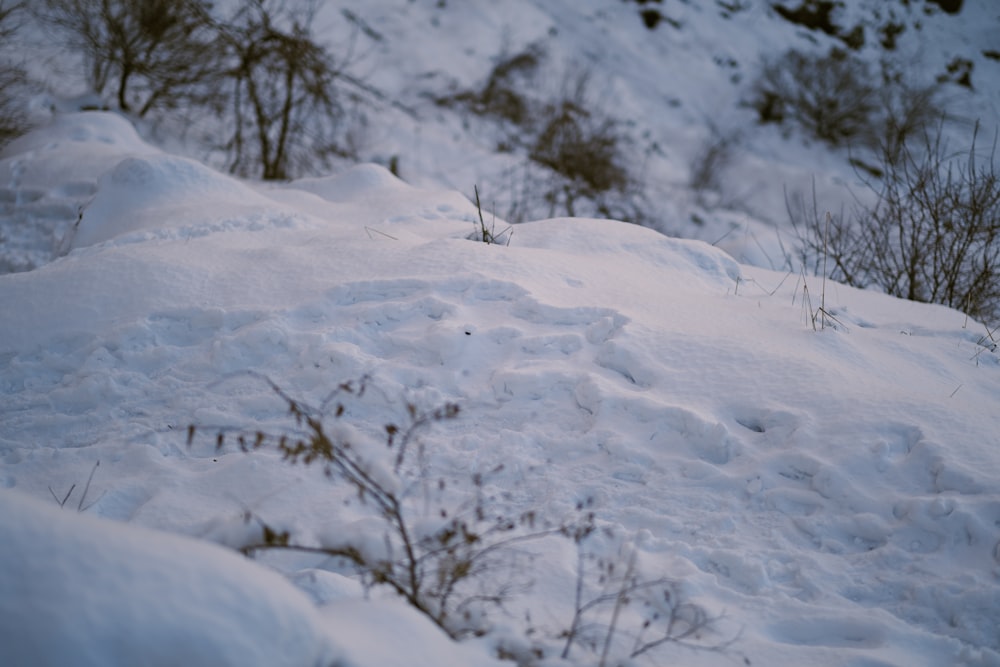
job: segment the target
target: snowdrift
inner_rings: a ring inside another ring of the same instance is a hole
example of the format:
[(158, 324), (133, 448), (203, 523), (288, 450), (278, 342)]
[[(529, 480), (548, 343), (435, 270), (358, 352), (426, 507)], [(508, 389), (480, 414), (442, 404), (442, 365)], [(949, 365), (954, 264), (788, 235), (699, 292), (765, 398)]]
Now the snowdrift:
[[(7, 152), (1, 167), (36, 174), (30, 188), (44, 198), (72, 183), (84, 211), (67, 254), (31, 272), (0, 276), (0, 484), (53, 505), (50, 493), (81, 483), (97, 460), (90, 514), (220, 542), (247, 508), (308, 535), (351, 527), (348, 492), (266, 453), (250, 456), (184, 444), (187, 424), (273, 429), (287, 420), (287, 408), (255, 373), (265, 375), (294, 395), (315, 401), (341, 381), (368, 375), (379, 390), (353, 413), (357, 426), (377, 432), (403, 401), (461, 403), (464, 415), (427, 442), (427, 466), (451, 481), (486, 475), (488, 497), (508, 508), (559, 516), (586, 502), (606, 525), (638, 546), (645, 570), (680, 581), (685, 595), (727, 619), (719, 637), (741, 636), (732, 649), (757, 664), (891, 665), (1000, 665), (1000, 447), (997, 438), (1000, 361), (982, 325), (944, 308), (903, 302), (827, 282), (825, 300), (837, 322), (817, 332), (812, 324), (822, 280), (740, 266), (717, 248), (613, 221), (559, 219), (517, 225), (509, 247), (474, 242), (476, 209), (459, 195), (414, 189), (374, 165), (272, 189), (253, 186), (136, 144), (111, 116), (79, 114), (22, 141), (48, 151)], [(206, 608), (216, 617), (206, 640), (178, 646), (168, 663), (238, 654), (251, 664), (312, 664), (326, 644), (351, 648), (283, 580), (214, 547), (77, 516), (5, 492), (4, 529), (10, 536), (0, 567), (5, 630), (23, 638), (23, 655), (54, 665), (95, 636), (117, 636), (111, 621), (139, 632), (102, 664), (130, 664), (150, 630)], [(537, 586), (516, 602), (556, 636), (572, 611), (573, 557), (539, 544)], [(404, 613), (372, 612), (350, 587), (328, 596), (313, 576), (324, 563), (296, 558), (275, 563), (328, 612), (367, 618), (410, 618)], [(95, 145), (93, 168), (44, 180), (45, 166), (63, 147), (82, 163)], [(385, 664), (386, 644), (369, 637), (355, 646), (351, 665)], [(253, 652), (268, 628), (291, 632), (265, 644), (292, 648), (270, 663)], [(735, 655), (677, 650), (683, 664), (730, 664)], [(64, 644), (34, 641), (55, 624)], [(430, 626), (406, 624), (418, 636), (441, 642)], [(192, 586), (218, 598), (188, 598)], [(113, 165), (106, 147), (120, 146)]]
[(231, 551), (209, 543), (62, 511), (53, 503), (45, 503), (6, 489), (0, 492), (0, 527), (8, 544), (0, 558), (0, 640), (6, 665), (199, 665), (319, 666), (330, 664), (337, 655), (323, 631), (319, 615), (307, 596), (274, 572), (253, 563)]

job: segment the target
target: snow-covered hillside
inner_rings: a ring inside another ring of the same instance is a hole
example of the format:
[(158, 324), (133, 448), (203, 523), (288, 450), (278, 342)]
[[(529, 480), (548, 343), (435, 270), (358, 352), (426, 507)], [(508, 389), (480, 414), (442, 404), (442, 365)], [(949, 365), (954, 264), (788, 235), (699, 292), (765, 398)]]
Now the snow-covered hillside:
[[(340, 92), (357, 105), (350, 137), (361, 163), (285, 183), (252, 183), (225, 174), (212, 119), (149, 118), (138, 124), (115, 112), (72, 112), (81, 89), (77, 59), (31, 23), (0, 47), (55, 90), (30, 102), (38, 128), (0, 151), (0, 665), (483, 665), (647, 665), (1000, 666), (1000, 353), (996, 328), (949, 309), (860, 291), (793, 269), (784, 194), (814, 187), (829, 207), (864, 196), (846, 148), (830, 148), (787, 127), (760, 124), (746, 102), (760, 60), (791, 48), (824, 53), (843, 38), (791, 24), (764, 0), (506, 0), (500, 4), (435, 0), (347, 0), (321, 3), (314, 29), (348, 73)], [(236, 431), (295, 432), (286, 397), (317, 406), (340, 384), (365, 378), (366, 393), (323, 417), (349, 432), (425, 534), (441, 525), (440, 506), (471, 517), (478, 508), (545, 527), (591, 514), (598, 530), (579, 543), (556, 534), (506, 545), (470, 599), (502, 594), (502, 609), (487, 604), (476, 635), (456, 643), (428, 618), (339, 559), (308, 552), (258, 551), (251, 562), (237, 550), (262, 538), (261, 520), (308, 547), (348, 544), (375, 554), (387, 549), (386, 524), (350, 488), (313, 467), (286, 463), (272, 445), (248, 455), (237, 450)], [(496, 66), (522, 53), (539, 60), (520, 89), (542, 101), (564, 95), (585, 73), (588, 110), (614, 121), (637, 186), (625, 198), (644, 207), (646, 227), (608, 220), (535, 216), (508, 229), (505, 215), (530, 211), (547, 178), (516, 141), (523, 128), (455, 102), (484, 87)], [(971, 62), (971, 85), (943, 84), (959, 152), (975, 120), (990, 138), (1000, 118), (1000, 10), (992, 0), (967, 0), (951, 15), (930, 0), (835, 2), (838, 24), (863, 27), (868, 41), (856, 52), (873, 63), (888, 55), (915, 83), (953, 76), (949, 64)], [(452, 402), (461, 413), (423, 429), (403, 479), (397, 478), (384, 427)], [(664, 627), (664, 609), (701, 622), (698, 633), (628, 657)], [(614, 611), (624, 572), (672, 596)], [(728, 141), (708, 191), (692, 187), (692, 167), (707, 145)], [(880, 28), (903, 25), (892, 53), (879, 46)], [(481, 193), (486, 225), (502, 243), (485, 244), (473, 187)], [(574, 609), (603, 598), (574, 626)], [(661, 16), (651, 30), (640, 12)]]
[[(501, 3), (463, 3), (434, 0), (343, 0), (321, 3), (312, 30), (346, 74), (337, 81), (337, 94), (346, 107), (343, 142), (359, 161), (391, 166), (406, 182), (422, 187), (455, 189), (470, 198), (477, 185), (487, 214), (517, 221), (565, 214), (565, 205), (547, 203), (559, 179), (529, 158), (531, 138), (527, 128), (456, 101), (481, 94), (504, 66), (523, 58), (530, 64), (499, 81), (517, 95), (543, 106), (565, 100), (584, 103), (596, 124), (608, 123), (630, 184), (611, 209), (667, 234), (710, 241), (744, 262), (779, 270), (789, 265), (796, 235), (789, 229), (784, 197), (817, 189), (821, 206), (837, 211), (867, 194), (848, 158), (860, 155), (857, 146), (832, 148), (789, 126), (761, 125), (751, 102), (761, 63), (790, 49), (817, 54), (846, 48), (843, 35), (860, 30), (865, 42), (849, 52), (871, 64), (874, 79), (883, 60), (912, 87), (942, 80), (939, 99), (951, 119), (949, 148), (960, 153), (970, 145), (972, 124), (980, 122), (980, 148), (986, 148), (1000, 121), (1000, 55), (994, 38), (1000, 26), (1000, 13), (992, 0), (966, 0), (958, 13), (947, 13), (933, 0), (772, 3), (764, 0), (642, 2), (619, 0), (511, 0)], [(34, 114), (44, 119), (48, 108), (65, 109), (82, 100), (95, 105), (95, 96), (84, 86), (80, 55), (53, 41), (50, 31), (29, 22), (0, 49), (55, 92), (32, 101)], [(25, 270), (44, 263), (77, 213), (77, 198), (55, 193), (44, 199), (23, 189), (34, 210), (27, 225), (22, 205), (15, 213), (0, 209), (7, 232), (0, 250), (0, 271)], [(222, 170), (227, 162), (217, 149), (229, 129), (200, 114), (165, 113), (143, 120), (140, 133), (156, 143)], [(830, 7), (840, 36), (783, 19), (775, 7)], [(707, 152), (722, 147), (705, 182), (691, 186)], [(663, 16), (652, 30), (643, 22), (643, 11)], [(593, 207), (578, 202), (576, 215), (593, 214)], [(893, 29), (893, 49), (882, 46), (888, 29)], [(578, 101), (573, 92), (581, 80), (587, 89)], [(957, 83), (966, 72), (968, 86)]]
[[(376, 587), (373, 600), (321, 556), (262, 557), (312, 598), (307, 605), (290, 585), (195, 542), (139, 531), (138, 526), (233, 545), (249, 511), (309, 542), (334, 533), (379, 541), (379, 526), (357, 523), (363, 510), (318, 471), (282, 463), (274, 451), (217, 453), (208, 441), (186, 446), (187, 425), (279, 429), (288, 424), (287, 407), (257, 374), (265, 375), (294, 397), (317, 403), (339, 382), (368, 375), (376, 391), (349, 409), (353, 427), (375, 434), (410, 401), (426, 407), (454, 400), (463, 412), (424, 435), (426, 475), (445, 478), (455, 499), (472, 492), (476, 475), (490, 507), (559, 519), (584, 503), (613, 535), (584, 546), (602, 558), (623, 558), (631, 547), (645, 576), (676, 580), (679, 594), (719, 619), (700, 640), (711, 646), (735, 640), (720, 653), (666, 644), (654, 657), (659, 664), (951, 665), (1000, 665), (1000, 448), (997, 439), (1000, 360), (983, 326), (953, 311), (826, 284), (826, 307), (838, 322), (816, 332), (811, 323), (823, 282), (737, 264), (719, 249), (614, 221), (559, 219), (518, 225), (508, 246), (473, 242), (477, 210), (457, 193), (413, 188), (374, 164), (278, 187), (254, 187), (140, 143), (119, 116), (95, 112), (65, 116), (5, 151), (0, 167), (13, 201), (94, 192), (63, 256), (33, 271), (0, 276), (1, 480), (7, 541), (0, 557), (0, 609), (6, 664), (175, 664), (266, 664), (290, 639), (279, 623), (294, 625), (300, 657), (281, 650), (288, 664), (314, 664), (324, 655), (354, 665), (412, 664), (422, 650), (421, 664), (488, 664), (495, 644), (529, 628), (554, 665), (572, 616), (577, 557), (571, 542), (549, 538), (523, 546), (522, 584), (484, 638), (453, 646), (436, 628)], [(575, 646), (569, 662), (596, 665), (600, 656)]]
[[(527, 206), (540, 218), (546, 207), (528, 202), (547, 175), (527, 165), (523, 152), (497, 149), (510, 143), (511, 127), (454, 107), (441, 107), (441, 98), (484, 88), (498, 65), (524, 54), (539, 57), (539, 65), (521, 86), (525, 95), (556, 101), (585, 73), (588, 84), (586, 99), (593, 114), (619, 122), (621, 141), (639, 185), (633, 194), (649, 217), (643, 223), (668, 234), (717, 242), (741, 261), (781, 269), (792, 234), (785, 228), (783, 241), (776, 240), (774, 226), (787, 226), (784, 193), (806, 192), (815, 180), (823, 204), (835, 209), (863, 194), (845, 146), (834, 150), (789, 128), (761, 124), (749, 103), (762, 61), (792, 49), (815, 54), (846, 46), (840, 38), (788, 22), (772, 6), (830, 6), (843, 32), (863, 28), (865, 43), (855, 54), (873, 64), (884, 60), (901, 69), (909, 84), (920, 85), (950, 77), (948, 66), (957, 61), (971, 63), (971, 89), (948, 82), (941, 91), (949, 113), (960, 120), (953, 145), (958, 151), (968, 146), (970, 124), (978, 120), (989, 138), (1000, 124), (1000, 61), (996, 57), (1000, 12), (991, 0), (968, 0), (958, 14), (946, 14), (932, 1), (849, 0), (845, 2), (789, 2), (698, 0), (660, 2), (553, 0), (512, 0), (504, 3), (400, 2), (393, 0), (351, 0), (326, 5), (320, 26), (334, 53), (350, 54), (360, 77), (395, 104), (372, 102), (391, 122), (373, 122), (360, 133), (363, 159), (388, 165), (394, 157), (403, 180), (419, 185), (451, 187), (470, 196), (477, 183), (485, 206), (502, 218)], [(692, 171), (706, 148), (726, 138), (726, 159), (717, 163), (711, 192), (692, 192)], [(888, 23), (903, 27), (891, 52), (880, 45), (880, 32)], [(650, 31), (641, 18), (641, 11), (657, 12), (665, 18)]]

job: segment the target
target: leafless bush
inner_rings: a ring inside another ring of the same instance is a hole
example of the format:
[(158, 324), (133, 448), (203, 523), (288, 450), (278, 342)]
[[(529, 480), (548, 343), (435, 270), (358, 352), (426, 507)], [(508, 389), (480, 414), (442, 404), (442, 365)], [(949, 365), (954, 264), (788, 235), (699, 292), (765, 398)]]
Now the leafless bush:
[(878, 152), (885, 148), (899, 151), (910, 139), (922, 137), (946, 116), (939, 82), (921, 83), (907, 80), (893, 63), (885, 61), (876, 69), (860, 58), (846, 51), (834, 48), (824, 55), (790, 50), (778, 57), (766, 59), (753, 89), (751, 104), (757, 111), (761, 122), (790, 123), (799, 127), (812, 136), (835, 146), (845, 145)]
[(707, 194), (712, 193), (717, 197), (722, 194), (724, 188), (723, 178), (725, 171), (732, 161), (737, 146), (740, 140), (740, 134), (736, 131), (723, 131), (710, 122), (708, 135), (697, 151), (690, 165), (689, 178), (689, 185), (696, 194), (702, 204), (706, 204)]
[[(912, 139), (917, 139), (932, 131), (935, 125), (947, 117), (939, 82), (921, 83), (905, 78), (899, 66), (887, 60), (876, 69), (860, 58), (846, 51), (832, 48), (827, 55), (807, 54), (793, 49), (776, 58), (766, 59), (754, 87), (751, 104), (757, 111), (761, 122), (790, 123), (799, 127), (810, 135), (835, 146), (848, 145), (878, 154), (883, 151), (898, 152)], [(853, 162), (878, 175), (877, 171), (862, 158), (855, 155)]]
[[(368, 586), (388, 587), (454, 638), (484, 632), (484, 615), (489, 608), (502, 605), (510, 595), (512, 580), (524, 566), (516, 544), (570, 531), (569, 523), (546, 527), (532, 511), (513, 516), (486, 505), (482, 487), (486, 480), (482, 474), (473, 475), (470, 496), (453, 504), (442, 498), (447, 485), (443, 479), (432, 479), (423, 464), (423, 446), (417, 435), (437, 423), (458, 417), (459, 407), (451, 402), (425, 411), (410, 403), (406, 404), (407, 424), (386, 423), (383, 428), (384, 444), (376, 448), (359, 432), (343, 423), (349, 401), (364, 397), (368, 379), (343, 383), (317, 407), (293, 398), (264, 377), (288, 408), (295, 427), (278, 432), (218, 430), (216, 440), (218, 449), (235, 442), (245, 453), (267, 448), (277, 450), (288, 463), (318, 466), (332, 482), (346, 485), (382, 525), (381, 539), (369, 540), (347, 535), (316, 544), (303, 543), (297, 536), (273, 527), (262, 518), (248, 513), (245, 519), (258, 525), (257, 537), (240, 546), (246, 554), (275, 549), (314, 553), (354, 566)], [(189, 427), (189, 446), (199, 429)]]
[[(23, 68), (16, 64), (5, 60), (0, 60), (0, 147), (29, 129), (29, 122), (24, 102), (29, 93), (30, 84), (27, 74)], [(0, 0), (0, 40), (6, 40), (19, 29), (19, 16), (26, 6), (25, 2), (6, 0)]]
[(544, 51), (539, 46), (532, 46), (514, 55), (504, 55), (499, 57), (481, 89), (463, 92), (438, 98), (437, 102), (442, 105), (462, 104), (467, 106), (476, 114), (493, 117), (508, 121), (518, 126), (527, 127), (532, 124), (532, 111), (533, 103), (528, 92), (532, 82), (545, 57)]
[(900, 72), (892, 70), (888, 65), (883, 64), (882, 83), (879, 99), (880, 109), (874, 125), (879, 129), (874, 147), (879, 152), (888, 152), (895, 155), (894, 161), (899, 158), (897, 154), (909, 143), (914, 140), (918, 141), (934, 131), (935, 126), (946, 120), (950, 120), (942, 100), (940, 84), (934, 83), (919, 84), (907, 81)]
[(345, 152), (337, 144), (336, 133), (346, 112), (337, 96), (336, 81), (341, 73), (331, 55), (317, 41), (312, 29), (316, 6), (310, 3), (289, 4), (270, 0), (249, 0), (241, 4), (236, 14), (220, 28), (228, 64), (226, 75), (232, 86), (230, 99), (232, 118), (231, 134), (226, 145), (232, 172), (244, 175), (258, 174), (265, 180), (285, 179), (302, 172), (315, 163), (324, 163), (331, 157)]
[(41, 0), (36, 11), (42, 20), (69, 36), (71, 44), (82, 52), (89, 66), (89, 83), (99, 95), (109, 88), (113, 90), (119, 108), (143, 116), (155, 107), (174, 107), (193, 98), (203, 100), (212, 93), (207, 83), (218, 71), (218, 49), (215, 43), (211, 6), (208, 0)]
[[(572, 185), (573, 196), (623, 189), (627, 184), (627, 174), (619, 148), (620, 138), (615, 120), (605, 117), (598, 117), (583, 106), (575, 99), (563, 99), (547, 107), (545, 120), (541, 131), (535, 141), (530, 154), (532, 160), (566, 177)], [(571, 198), (567, 203), (567, 209), (571, 211), (573, 202)]]
[(511, 223), (533, 218), (564, 216), (605, 217), (637, 222), (644, 219), (642, 199), (627, 151), (630, 139), (624, 123), (604, 111), (591, 92), (589, 72), (571, 72), (558, 77), (565, 83), (555, 95), (546, 95), (533, 91), (532, 87), (545, 86), (538, 81), (545, 54), (539, 47), (531, 47), (516, 55), (499, 59), (481, 89), (439, 97), (438, 103), (446, 105), (461, 104), (476, 114), (490, 120), (500, 119), (502, 138), (497, 142), (504, 152), (524, 153), (524, 163), (509, 170), (505, 176), (506, 186), (494, 184), (491, 190), (509, 192), (504, 218)]
[(793, 122), (813, 136), (834, 145), (859, 139), (867, 143), (871, 141), (867, 134), (878, 109), (873, 72), (865, 61), (841, 49), (833, 49), (826, 55), (804, 53), (793, 49), (777, 57), (765, 59), (760, 75), (754, 86), (752, 104), (757, 111), (762, 122)]
[(349, 112), (338, 96), (338, 64), (314, 35), (312, 25), (318, 3), (312, 0), (241, 0), (226, 18), (214, 16), (211, 0), (40, 0), (36, 13), (43, 20), (66, 34), (88, 63), (90, 83), (99, 94), (112, 88), (119, 108), (143, 116), (155, 108), (178, 109), (185, 112), (195, 109), (220, 119), (225, 137), (221, 142), (232, 172), (272, 180), (296, 176), (316, 164), (325, 165), (331, 157), (350, 153), (334, 139)]
[[(265, 376), (252, 375), (269, 385), (288, 410), (292, 425), (274, 432), (190, 425), (187, 444), (191, 446), (199, 432), (213, 430), (216, 449), (234, 445), (247, 454), (268, 449), (278, 452), (286, 462), (319, 468), (332, 483), (345, 486), (378, 528), (364, 535), (347, 532), (309, 538), (275, 526), (248, 509), (243, 518), (250, 528), (236, 547), (249, 556), (265, 550), (288, 550), (321, 556), (330, 568), (348, 566), (360, 574), (365, 585), (389, 588), (455, 639), (490, 632), (492, 613), (504, 606), (518, 589), (527, 590), (532, 583), (524, 573), (536, 556), (525, 551), (522, 545), (545, 538), (572, 540), (580, 554), (572, 616), (566, 628), (542, 638), (528, 619), (523, 642), (502, 630), (497, 652), (526, 666), (561, 651), (566, 659), (574, 646), (594, 650), (605, 666), (611, 658), (648, 656), (669, 643), (716, 651), (729, 644), (710, 644), (705, 640), (717, 619), (683, 597), (677, 583), (663, 577), (645, 578), (637, 565), (634, 548), (601, 560), (586, 554), (587, 540), (599, 530), (589, 502), (581, 502), (567, 520), (547, 521), (537, 510), (517, 511), (494, 499), (486, 488), (492, 473), (473, 473), (467, 483), (439, 479), (427, 463), (427, 446), (420, 437), (436, 424), (458, 418), (459, 406), (450, 402), (428, 410), (407, 402), (404, 422), (389, 421), (382, 426), (382, 443), (374, 442), (347, 422), (369, 387), (369, 378), (342, 383), (315, 407), (290, 396)], [(600, 529), (603, 541), (614, 540), (613, 530)]]
[(814, 193), (811, 207), (802, 199), (790, 201), (789, 212), (800, 233), (805, 262), (817, 266), (823, 256), (832, 264), (831, 278), (859, 287), (874, 287), (892, 295), (911, 300), (948, 305), (985, 321), (1000, 318), (1000, 178), (996, 166), (996, 139), (987, 158), (977, 153), (978, 125), (967, 152), (953, 153), (947, 149), (941, 127), (915, 147), (912, 142), (899, 149), (884, 143), (879, 168), (883, 177), (866, 182), (878, 199), (873, 207), (859, 205), (848, 215), (820, 216)]
[(11, 63), (0, 61), (0, 147), (30, 129), (30, 121), (26, 109), (25, 100), (30, 94), (31, 85), (25, 70), (19, 66)]
[(17, 20), (18, 16), (25, 8), (27, 4), (25, 0), (0, 0), (0, 39), (6, 39), (16, 32), (19, 26)]
[(532, 162), (548, 169), (553, 174), (543, 195), (549, 216), (560, 215), (598, 215), (633, 221), (640, 215), (634, 203), (639, 200), (635, 195), (636, 185), (625, 149), (628, 139), (621, 122), (603, 111), (589, 96), (589, 75), (582, 73), (570, 79), (569, 85), (557, 99), (543, 105), (539, 111), (538, 131), (529, 147), (528, 156)]
[[(641, 575), (634, 546), (624, 545), (625, 552), (612, 559), (596, 557), (586, 552), (584, 547), (587, 535), (578, 540), (578, 561), (573, 615), (570, 625), (559, 637), (565, 641), (560, 658), (568, 660), (573, 647), (579, 647), (599, 656), (599, 667), (656, 655), (661, 648), (671, 645), (720, 652), (725, 651), (736, 639), (712, 642), (719, 619), (685, 598), (678, 583), (666, 578), (646, 578)], [(587, 591), (588, 585), (597, 589)]]

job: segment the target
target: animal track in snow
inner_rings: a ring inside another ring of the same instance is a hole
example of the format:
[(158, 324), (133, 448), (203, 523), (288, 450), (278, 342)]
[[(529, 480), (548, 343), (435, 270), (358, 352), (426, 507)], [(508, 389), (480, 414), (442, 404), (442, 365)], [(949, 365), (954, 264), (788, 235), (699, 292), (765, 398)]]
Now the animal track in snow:
[(595, 359), (598, 366), (617, 373), (631, 384), (641, 387), (649, 387), (656, 376), (639, 358), (625, 346), (614, 341), (607, 341), (601, 346)]
[(770, 444), (788, 444), (803, 423), (803, 418), (790, 412), (745, 406), (732, 408), (733, 418), (735, 422), (753, 433), (762, 435), (762, 440)]
[(430, 283), (421, 280), (404, 279), (400, 280), (382, 280), (360, 281), (343, 284), (331, 289), (327, 297), (336, 305), (348, 305), (373, 301), (381, 302), (391, 299), (401, 299), (425, 292), (429, 289)]
[(886, 643), (886, 635), (884, 629), (868, 620), (859, 620), (843, 617), (831, 618), (785, 619), (779, 623), (772, 625), (770, 631), (773, 639), (786, 644), (801, 644), (813, 646), (826, 646), (836, 648), (851, 648), (870, 649), (880, 647)]

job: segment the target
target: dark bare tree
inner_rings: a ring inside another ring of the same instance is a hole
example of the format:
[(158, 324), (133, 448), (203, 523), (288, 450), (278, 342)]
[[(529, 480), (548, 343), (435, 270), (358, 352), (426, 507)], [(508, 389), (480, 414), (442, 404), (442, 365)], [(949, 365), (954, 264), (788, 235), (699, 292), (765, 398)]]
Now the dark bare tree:
[(0, 39), (5, 39), (11, 36), (20, 25), (14, 20), (17, 16), (26, 6), (25, 0), (0, 0)]
[[(29, 124), (23, 100), (29, 86), (29, 79), (24, 69), (15, 63), (4, 60), (0, 62), (0, 146), (24, 132)], [(7, 40), (19, 29), (18, 15), (26, 8), (26, 2), (18, 0), (0, 0), (0, 40)]]
[(207, 81), (219, 71), (211, 2), (207, 0), (43, 0), (36, 11), (44, 21), (69, 35), (72, 45), (83, 53), (89, 70), (89, 83), (100, 94), (111, 88), (120, 109), (144, 116), (154, 107), (171, 107), (190, 102), (195, 98), (208, 99)]
[(29, 86), (27, 74), (21, 67), (4, 62), (0, 62), (0, 146), (15, 138), (28, 129), (29, 124), (21, 93), (25, 92)]
[(287, 4), (279, 0), (246, 0), (221, 30), (230, 65), (226, 73), (231, 83), (232, 130), (226, 147), (229, 153), (231, 171), (244, 176), (257, 175), (266, 180), (285, 180), (317, 163), (323, 164), (332, 156), (344, 153), (334, 139), (345, 114), (336, 94), (335, 83), (340, 74), (334, 61), (325, 48), (316, 41), (312, 28), (316, 7), (310, 3)]

